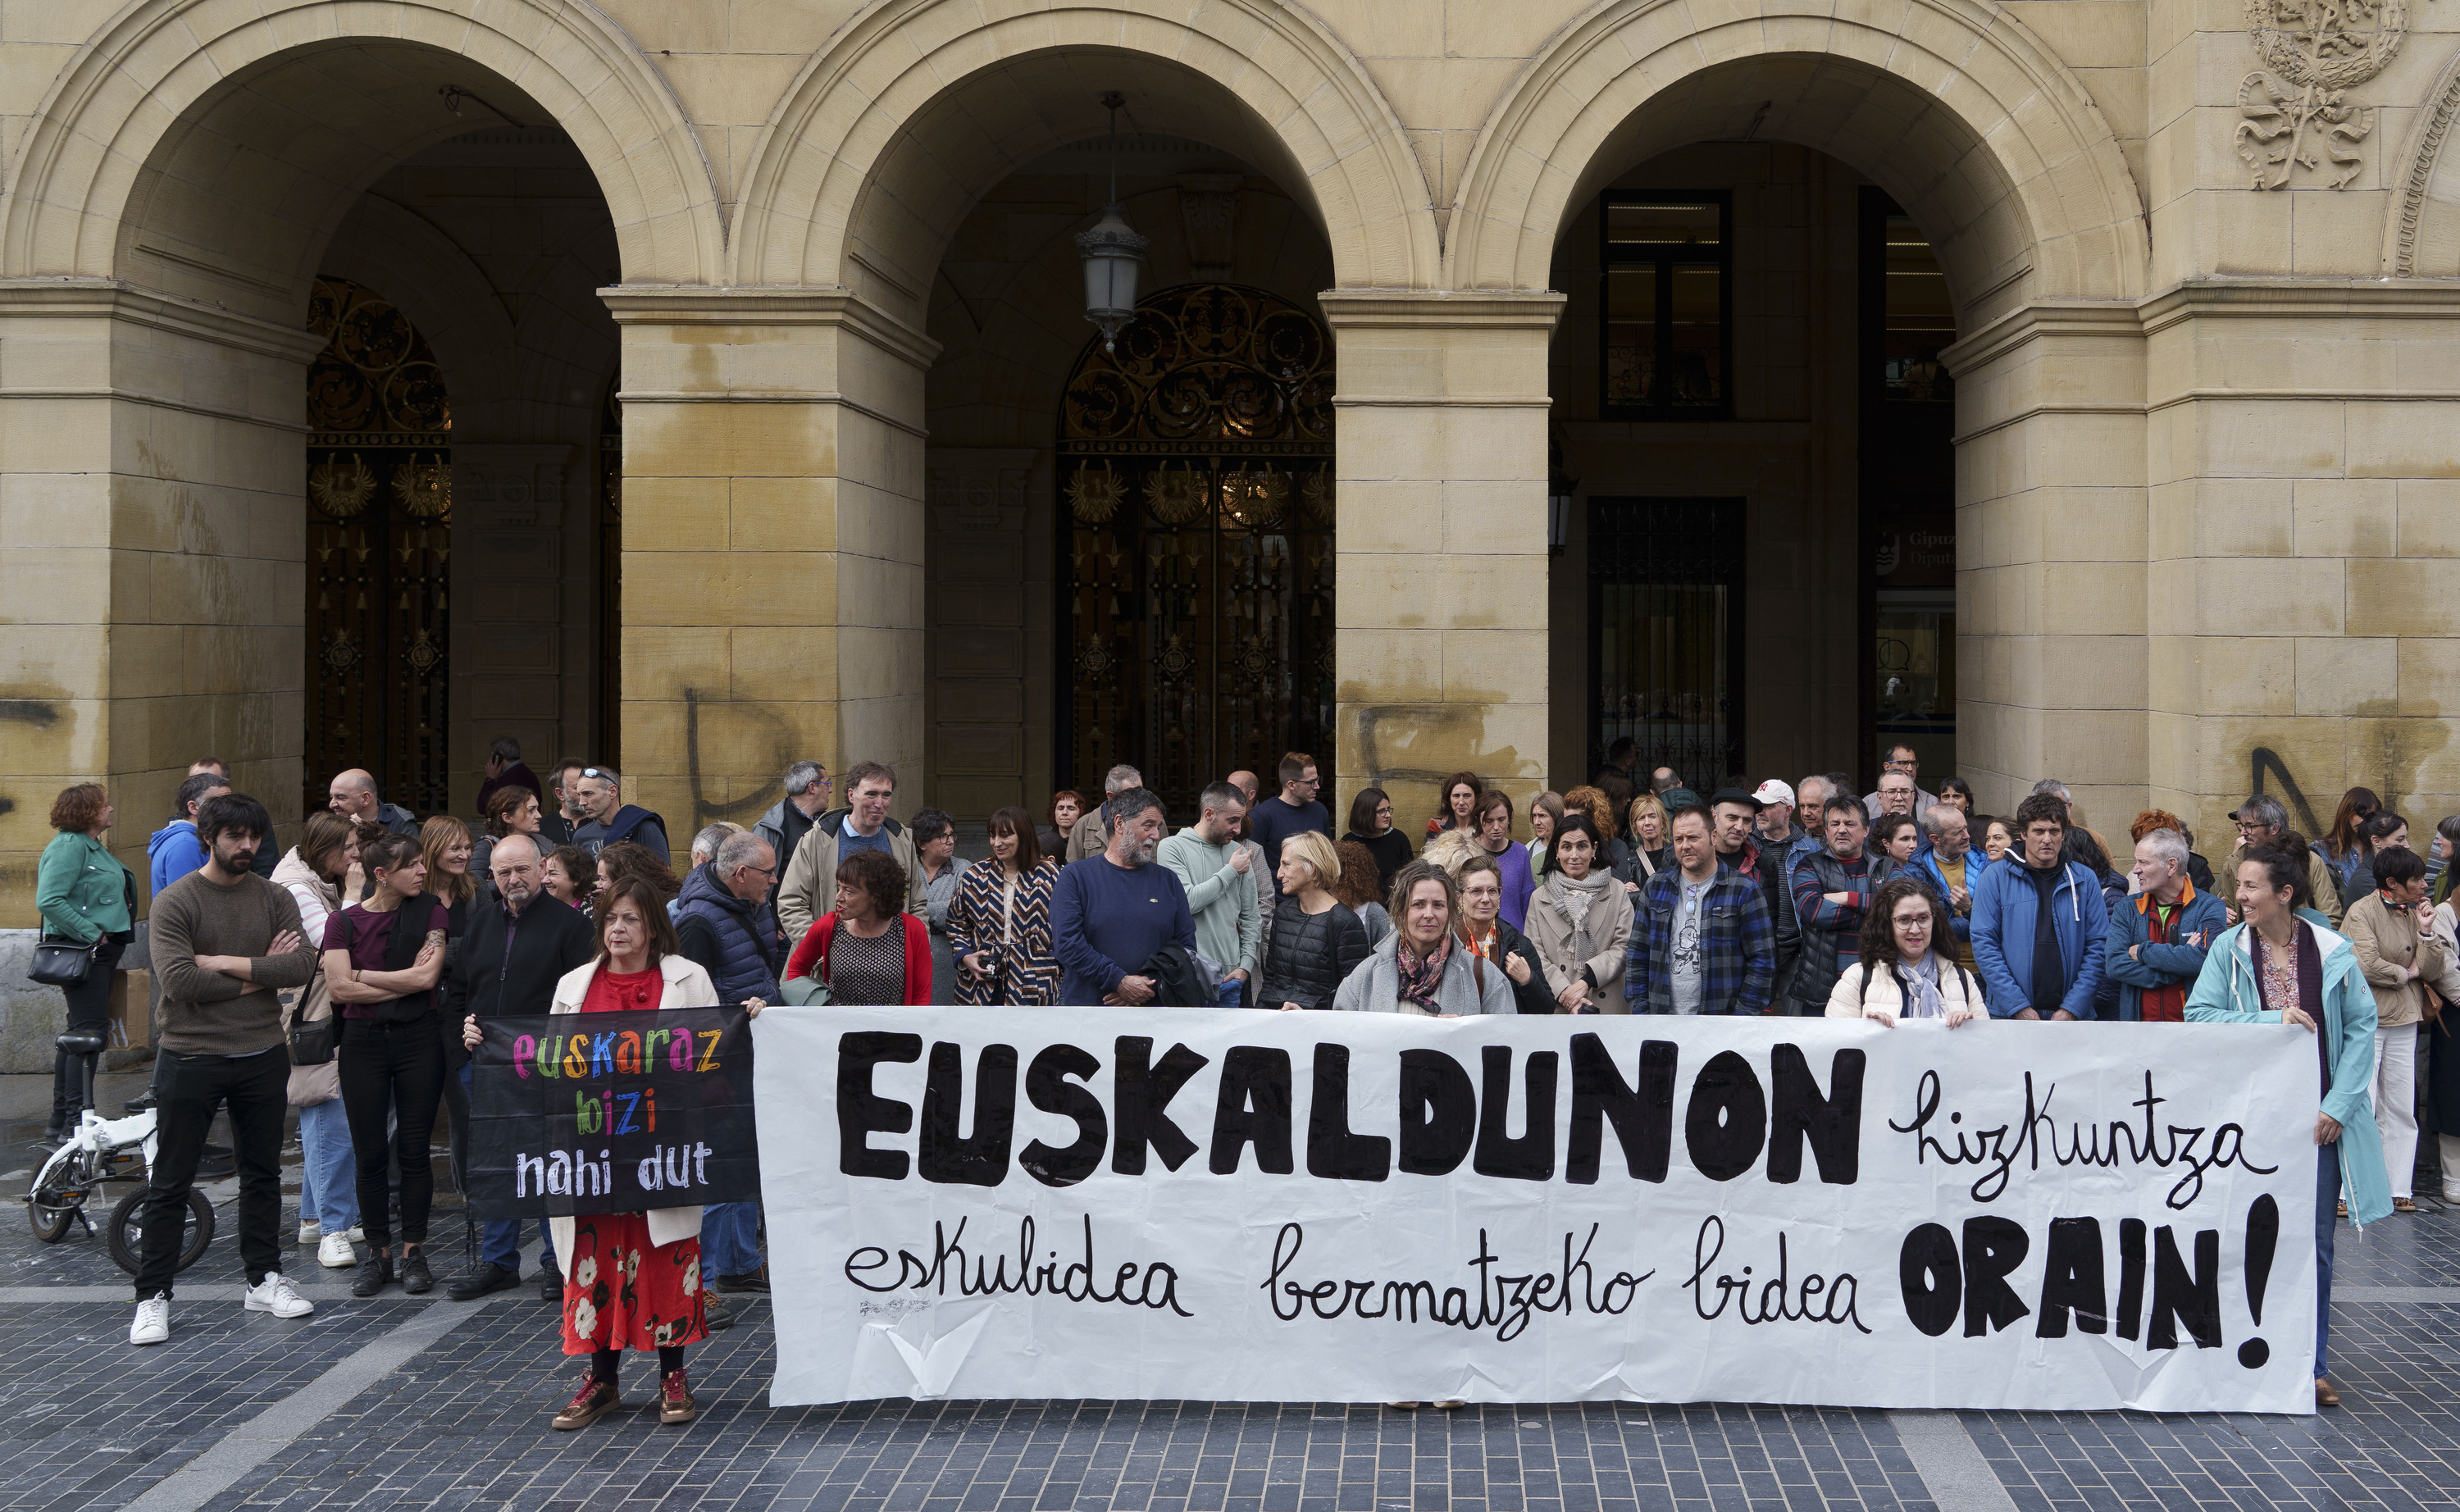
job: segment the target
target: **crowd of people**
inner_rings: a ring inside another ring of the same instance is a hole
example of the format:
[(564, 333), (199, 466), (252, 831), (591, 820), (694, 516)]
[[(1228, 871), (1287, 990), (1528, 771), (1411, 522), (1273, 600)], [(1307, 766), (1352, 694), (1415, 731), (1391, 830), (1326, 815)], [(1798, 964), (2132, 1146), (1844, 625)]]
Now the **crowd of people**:
[[(2320, 1057), (2317, 1398), (2336, 1402), (2326, 1357), (2333, 1223), (2413, 1211), (2421, 1057), (2437, 1130), (2460, 1130), (2460, 1059), (2442, 1008), (2460, 999), (2451, 859), (2460, 817), (2445, 818), (2422, 858), (2404, 820), (2357, 788), (2311, 844), (2263, 794), (2235, 809), (2236, 843), (2216, 874), (2179, 817), (2154, 808), (2132, 819), (2128, 870), (2057, 780), (2042, 780), (2007, 816), (1982, 814), (1960, 778), (1924, 791), (1914, 749), (1894, 747), (1866, 795), (1839, 772), (1697, 790), (1663, 766), (1642, 779), (1628, 740), (1586, 784), (1516, 799), (1471, 771), (1448, 777), (1420, 835), (1378, 786), (1355, 793), (1337, 840), (1312, 756), (1285, 755), (1269, 792), (1245, 770), (1204, 787), (1178, 830), (1135, 767), (1113, 766), (1100, 791), (990, 814), (981, 861), (959, 858), (957, 820), (933, 807), (895, 820), (896, 773), (867, 760), (835, 777), (816, 760), (788, 766), (780, 800), (751, 826), (717, 822), (691, 836), (679, 867), (662, 817), (623, 800), (618, 772), (568, 759), (543, 784), (506, 739), (490, 752), (477, 825), (386, 804), (368, 772), (341, 772), (291, 847), (276, 855), (269, 817), (213, 759), (198, 762), (150, 846), (150, 956), (160, 989), (158, 1123), (132, 1343), (166, 1340), (180, 1212), (217, 1106), (227, 1106), (237, 1147), (246, 1307), (294, 1318), (313, 1310), (280, 1269), (279, 1157), (286, 1108), (296, 1108), (303, 1159), (298, 1238), (363, 1295), (430, 1289), (431, 1138), (440, 1113), (458, 1179), (478, 1020), (492, 1015), (732, 1005), (1180, 1006), (1421, 1014), (1810, 1014), (1876, 1022), (2290, 1022), (2315, 1032)], [(563, 1349), (592, 1363), (554, 1426), (577, 1429), (614, 1409), (622, 1351), (658, 1350), (662, 1421), (694, 1416), (682, 1352), (730, 1321), (723, 1295), (768, 1289), (756, 1203), (548, 1222), (538, 1259), (541, 1294), (562, 1307)], [(70, 1030), (100, 1028), (111, 972), (135, 926), (136, 881), (102, 841), (117, 817), (102, 787), (80, 783), (58, 796), (37, 891), (47, 932), (95, 948), (87, 981), (67, 990)], [(520, 1283), (520, 1224), (486, 1223), (478, 1261), (445, 1287), (471, 1299)], [(65, 1053), (55, 1080), (53, 1135), (74, 1121), (82, 1084)], [(2444, 1200), (2460, 1202), (2460, 1133), (2438, 1133)]]

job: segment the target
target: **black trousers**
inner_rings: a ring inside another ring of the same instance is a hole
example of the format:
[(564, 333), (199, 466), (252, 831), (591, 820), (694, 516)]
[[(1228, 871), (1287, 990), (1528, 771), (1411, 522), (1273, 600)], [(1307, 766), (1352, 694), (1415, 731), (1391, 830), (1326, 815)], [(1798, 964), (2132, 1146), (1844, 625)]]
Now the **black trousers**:
[[(99, 946), (84, 982), (63, 990), (68, 1004), (64, 1033), (103, 1033), (108, 1028), (108, 1001), (117, 965), (126, 948), (126, 942), (105, 941)], [(52, 1125), (65, 1128), (74, 1123), (82, 1108), (84, 1057), (56, 1051)]]
[(238, 1212), (244, 1275), (251, 1287), (280, 1269), (278, 1244), (282, 1205), (280, 1154), (285, 1129), (289, 1059), (286, 1047), (241, 1058), (159, 1052), (155, 1080), (158, 1144), (141, 1210), (143, 1238), (136, 1292), (139, 1301), (172, 1290), (192, 1182), (208, 1129), (219, 1105), (228, 1106), (240, 1182)]
[[(444, 1082), (444, 1057), (433, 1013), (401, 1023), (384, 1024), (363, 1019), (347, 1020), (338, 1054), (340, 1090), (353, 1144), (362, 1227), (371, 1249), (381, 1252), (391, 1245), (388, 1169), (394, 1139), (398, 1140), (400, 1236), (407, 1243), (424, 1244), (433, 1196), (431, 1139)], [(394, 1125), (389, 1139), (388, 1116)]]

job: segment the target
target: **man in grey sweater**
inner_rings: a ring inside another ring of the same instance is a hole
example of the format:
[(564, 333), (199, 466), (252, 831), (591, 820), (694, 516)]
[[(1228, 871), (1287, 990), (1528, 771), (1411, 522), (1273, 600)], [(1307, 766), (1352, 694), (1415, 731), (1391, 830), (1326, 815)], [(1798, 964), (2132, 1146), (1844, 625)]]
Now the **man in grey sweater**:
[(1244, 1007), (1262, 960), (1262, 931), (1257, 890), (1249, 877), (1253, 862), (1236, 829), (1245, 808), (1241, 792), (1227, 782), (1216, 782), (1201, 791), (1198, 821), (1159, 843), (1157, 860), (1177, 877), (1188, 897), (1198, 950), (1222, 968), (1225, 974), (1219, 986), (1221, 1007)]
[(153, 969), (162, 986), (162, 1028), (157, 1073), (157, 1144), (142, 1209), (143, 1242), (131, 1344), (159, 1344), (168, 1340), (171, 1292), (196, 1167), (217, 1107), (229, 1109), (240, 1181), (239, 1222), (246, 1310), (297, 1319), (314, 1310), (281, 1271), (278, 1245), (281, 1214), (280, 1159), (290, 1065), (276, 990), (307, 986), (317, 965), (313, 943), (303, 939), (297, 904), (287, 889), (252, 874), (254, 856), (271, 834), (269, 815), (254, 799), (227, 793), (200, 806), (196, 825), (208, 855), (203, 866), (169, 885), (152, 901), (150, 932)]

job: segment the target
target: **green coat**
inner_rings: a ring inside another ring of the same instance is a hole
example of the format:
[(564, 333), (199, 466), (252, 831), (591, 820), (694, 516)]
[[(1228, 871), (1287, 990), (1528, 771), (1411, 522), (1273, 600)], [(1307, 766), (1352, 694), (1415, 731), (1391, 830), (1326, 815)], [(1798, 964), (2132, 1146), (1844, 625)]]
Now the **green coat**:
[(133, 926), (128, 902), (133, 878), (127, 868), (95, 838), (80, 832), (59, 832), (45, 848), (38, 866), (36, 903), (44, 927), (53, 935), (91, 945), (106, 934), (128, 932)]
[[(2300, 910), (2300, 916), (2313, 927), (2322, 952), (2323, 1021), (2319, 1031), (2332, 1048), (2332, 1089), (2322, 1098), (2321, 1110), (2342, 1124), (2339, 1154), (2350, 1220), (2358, 1227), (2391, 1214), (2390, 1190), (2371, 1102), (2377, 1014), (2372, 992), (2346, 940), (2324, 926), (2312, 910)], [(2189, 1022), (2280, 1023), (2280, 1015), (2264, 1009), (2247, 925), (2225, 929), (2214, 942), (2184, 1008)]]

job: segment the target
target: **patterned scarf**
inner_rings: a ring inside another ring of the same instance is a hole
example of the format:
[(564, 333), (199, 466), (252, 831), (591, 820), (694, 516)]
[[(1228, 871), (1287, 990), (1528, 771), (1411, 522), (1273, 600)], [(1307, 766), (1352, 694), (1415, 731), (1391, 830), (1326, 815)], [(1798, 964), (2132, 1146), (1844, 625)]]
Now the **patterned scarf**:
[(1899, 960), (1897, 969), (1902, 992), (1901, 1016), (1907, 1018), (1940, 1018), (1944, 1016), (1943, 999), (1940, 989), (1940, 969), (1939, 952), (1933, 950), (1926, 953), (1920, 963), (1909, 967)]
[(1449, 962), (1454, 939), (1448, 931), (1427, 957), (1419, 958), (1406, 938), (1396, 943), (1395, 960), (1398, 970), (1400, 999), (1431, 1013), (1435, 1012), (1437, 996), (1445, 969)]

